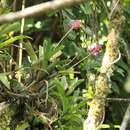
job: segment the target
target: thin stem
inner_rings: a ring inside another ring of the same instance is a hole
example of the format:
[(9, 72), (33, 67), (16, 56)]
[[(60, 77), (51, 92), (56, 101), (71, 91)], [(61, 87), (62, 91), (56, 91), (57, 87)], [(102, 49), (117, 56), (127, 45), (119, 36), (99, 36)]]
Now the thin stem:
[[(22, 57), (23, 53), (22, 55), (23, 51), (23, 43), (22, 45), (23, 41), (22, 39), (21, 42), (19, 45), (20, 45), (19, 52), (19, 64), (18, 65), (20, 69), (22, 66)], [(22, 18), (21, 23), (21, 35), (23, 35), (25, 22), (25, 18)], [(22, 75), (20, 71), (18, 73), (18, 81), (21, 82), (21, 79)], [(25, 0), (23, 0), (22, 5), (22, 10), (24, 10), (25, 6)]]
[(105, 8), (107, 14), (109, 17), (109, 13), (108, 9), (104, 0), (101, 0)]
[(115, 10), (117, 6), (120, 1), (121, 0), (118, 0), (111, 11), (110, 16), (109, 14), (109, 19), (111, 19), (112, 15)]
[(57, 44), (57, 46), (55, 48), (59, 46), (60, 44), (66, 37), (73, 29), (73, 27), (71, 27), (61, 39)]
[(73, 67), (77, 66), (77, 65), (89, 57), (91, 54), (88, 54), (87, 56), (82, 59), (72, 66)]
[(129, 104), (124, 116), (121, 124), (120, 130), (126, 130), (127, 127), (130, 119), (130, 104)]
[(119, 55), (117, 59), (116, 59), (111, 63), (108, 64), (112, 65), (118, 62), (121, 58), (121, 54), (119, 50), (118, 51)]
[(65, 67), (71, 64), (77, 57), (76, 55), (72, 60), (63, 66), (64, 67)]

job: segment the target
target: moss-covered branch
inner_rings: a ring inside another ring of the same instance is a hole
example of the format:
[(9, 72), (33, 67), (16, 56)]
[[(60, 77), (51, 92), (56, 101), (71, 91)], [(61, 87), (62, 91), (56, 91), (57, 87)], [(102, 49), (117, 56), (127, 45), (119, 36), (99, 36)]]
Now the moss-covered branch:
[[(121, 8), (120, 9), (120, 4), (116, 5), (116, 8), (114, 5), (119, 1), (113, 0), (113, 2), (112, 13), (109, 14), (111, 14), (109, 31), (108, 40), (106, 46), (106, 50), (103, 58), (102, 63), (100, 70), (100, 73), (96, 81), (96, 88), (94, 98), (90, 104), (90, 108), (88, 114), (88, 116), (84, 123), (84, 130), (98, 130), (101, 124), (103, 123), (105, 114), (105, 102), (106, 98), (111, 92), (111, 88), (110, 77), (113, 71), (113, 65), (120, 59), (119, 42), (118, 42), (122, 27), (121, 25), (122, 25), (124, 21), (124, 17), (122, 17)], [(118, 29), (118, 33), (117, 31)]]

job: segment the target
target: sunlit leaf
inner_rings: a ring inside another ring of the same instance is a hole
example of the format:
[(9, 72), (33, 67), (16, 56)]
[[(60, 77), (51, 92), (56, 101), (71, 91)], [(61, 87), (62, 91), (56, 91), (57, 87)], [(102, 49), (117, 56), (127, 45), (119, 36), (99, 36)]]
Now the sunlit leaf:
[(20, 30), (20, 22), (14, 22), (16, 23), (8, 24), (4, 24), (4, 25), (0, 27), (0, 35), (14, 31), (13, 32), (21, 31)]
[(9, 90), (10, 88), (10, 83), (8, 79), (6, 74), (4, 73), (0, 73), (0, 80)]
[(26, 122), (18, 126), (15, 130), (24, 130), (29, 127), (29, 124)]
[(72, 81), (74, 78), (74, 70), (75, 69), (71, 68), (69, 70), (69, 77)]
[(13, 37), (9, 39), (4, 42), (0, 43), (0, 48), (4, 47), (11, 44), (16, 41), (19, 40), (27, 38), (30, 38), (27, 36), (16, 36), (14, 37)]
[(30, 58), (33, 63), (37, 61), (37, 56), (30, 42), (28, 40), (25, 44), (24, 42), (23, 44), (26, 49), (27, 53), (28, 53)]
[(78, 80), (77, 78), (73, 80), (72, 80), (68, 90), (67, 93), (69, 95), (74, 91), (77, 86), (78, 88), (78, 85), (82, 83), (84, 80), (82, 79)]

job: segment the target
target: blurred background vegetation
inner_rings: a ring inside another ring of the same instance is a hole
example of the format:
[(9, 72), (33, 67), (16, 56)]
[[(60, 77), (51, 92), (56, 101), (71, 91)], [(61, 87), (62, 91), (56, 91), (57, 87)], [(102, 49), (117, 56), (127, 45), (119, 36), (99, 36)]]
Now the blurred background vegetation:
[[(32, 18), (26, 18), (23, 26), (20, 21), (0, 24), (0, 102), (5, 102), (10, 105), (0, 112), (0, 129), (3, 130), (81, 130), (83, 122), (87, 115), (90, 100), (92, 99), (95, 91), (95, 81), (98, 75), (107, 40), (108, 30), (108, 15), (110, 11), (112, 0), (87, 0), (83, 4), (71, 7), (71, 8), (45, 14), (40, 14), (40, 16)], [(106, 105), (106, 111), (104, 123), (101, 129), (106, 129), (113, 130), (118, 129), (121, 123), (129, 101), (130, 83), (129, 75), (130, 63), (130, 44), (129, 46), (130, 38), (130, 0), (122, 0), (123, 15), (125, 16), (126, 20), (125, 26), (123, 28), (122, 36), (119, 41), (120, 43), (121, 59), (114, 66), (114, 71), (110, 81), (112, 92), (109, 96)], [(21, 10), (22, 4), (22, 0), (0, 0), (0, 15), (16, 11)], [(25, 2), (25, 7), (27, 7), (48, 1), (46, 0), (29, 0)], [(23, 44), (22, 53), (22, 66), (19, 68), (19, 49), (21, 49), (19, 42)], [(91, 49), (93, 45), (98, 45), (101, 44), (101, 49), (96, 52), (98, 53), (93, 53)], [(80, 27), (71, 29), (71, 25), (77, 20), (80, 20)], [(25, 28), (22, 36), (21, 34), (21, 26)], [(18, 81), (19, 74), (21, 76), (21, 80), (19, 83)], [(118, 98), (123, 100), (113, 100)]]

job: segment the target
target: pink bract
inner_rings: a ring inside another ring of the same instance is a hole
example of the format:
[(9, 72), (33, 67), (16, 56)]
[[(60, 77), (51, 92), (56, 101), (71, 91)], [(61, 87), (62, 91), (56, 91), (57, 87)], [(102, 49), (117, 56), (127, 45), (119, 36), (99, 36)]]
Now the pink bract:
[(79, 29), (81, 27), (81, 23), (80, 20), (75, 20), (75, 21), (71, 23), (71, 27), (74, 29)]
[(89, 52), (94, 56), (97, 56), (99, 53), (102, 47), (102, 45), (94, 43), (92, 45), (88, 47)]

